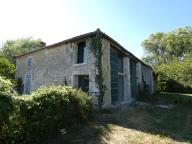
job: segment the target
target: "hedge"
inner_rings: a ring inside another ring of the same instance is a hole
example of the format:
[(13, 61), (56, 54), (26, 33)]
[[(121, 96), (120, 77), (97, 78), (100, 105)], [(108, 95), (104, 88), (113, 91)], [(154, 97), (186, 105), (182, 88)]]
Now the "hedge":
[(0, 131), (2, 131), (2, 128), (3, 124), (7, 122), (9, 118), (9, 116), (13, 110), (13, 104), (12, 97), (7, 94), (0, 92)]
[(3, 78), (0, 74), (0, 92), (2, 92), (11, 93), (12, 89), (12, 87), (15, 85), (10, 81), (12, 80), (6, 79), (4, 76)]
[(25, 143), (29, 144), (36, 143), (41, 143), (52, 135), (54, 135), (64, 128), (68, 128), (72, 125), (83, 123), (87, 121), (91, 113), (92, 109), (90, 97), (85, 93), (80, 90), (74, 89), (70, 87), (53, 86), (46, 88), (41, 88), (34, 93), (30, 96), (13, 97), (14, 105), (14, 112), (8, 116), (9, 118), (4, 124), (1, 132), (3, 137), (2, 137), (0, 142), (7, 144), (12, 143), (21, 143), (21, 144)]
[(170, 64), (164, 64), (159, 66), (155, 68), (157, 76), (157, 84), (158, 88), (160, 91), (169, 92), (174, 92), (191, 93), (192, 91), (192, 64), (191, 60), (186, 60), (182, 62), (176, 61)]

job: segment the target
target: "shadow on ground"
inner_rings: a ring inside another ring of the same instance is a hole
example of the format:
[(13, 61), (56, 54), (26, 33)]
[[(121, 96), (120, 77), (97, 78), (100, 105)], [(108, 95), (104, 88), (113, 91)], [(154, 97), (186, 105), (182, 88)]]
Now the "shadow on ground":
[(112, 110), (106, 110), (101, 113), (94, 113), (94, 119), (86, 125), (77, 127), (70, 130), (68, 130), (68, 134), (64, 135), (60, 135), (48, 143), (53, 144), (73, 143), (82, 144), (89, 144), (112, 143), (129, 143), (127, 142), (136, 143), (163, 143), (188, 142), (188, 143), (192, 142), (192, 105), (187, 104), (183, 105), (177, 104), (173, 108), (169, 109), (157, 107), (153, 104), (140, 102), (134, 106), (128, 107), (123, 107), (118, 109)]

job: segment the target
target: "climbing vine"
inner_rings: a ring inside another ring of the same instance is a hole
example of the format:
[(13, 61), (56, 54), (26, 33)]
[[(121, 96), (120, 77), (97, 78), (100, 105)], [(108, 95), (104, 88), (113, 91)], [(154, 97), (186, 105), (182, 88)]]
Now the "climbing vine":
[(103, 98), (105, 93), (106, 87), (104, 84), (103, 68), (102, 64), (103, 50), (102, 51), (101, 35), (100, 31), (98, 28), (96, 36), (92, 37), (91, 40), (90, 46), (95, 58), (95, 79), (96, 85), (99, 90), (98, 101), (99, 110), (101, 111), (102, 109), (103, 102)]

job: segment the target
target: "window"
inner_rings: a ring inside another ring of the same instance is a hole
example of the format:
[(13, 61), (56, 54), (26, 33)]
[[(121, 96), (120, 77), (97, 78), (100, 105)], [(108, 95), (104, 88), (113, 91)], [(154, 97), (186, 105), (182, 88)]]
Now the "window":
[(77, 61), (78, 65), (80, 63), (85, 63), (86, 52), (85, 47), (85, 42), (82, 42), (78, 44), (77, 57)]
[(28, 58), (27, 64), (27, 68), (30, 69), (32, 68), (32, 58)]

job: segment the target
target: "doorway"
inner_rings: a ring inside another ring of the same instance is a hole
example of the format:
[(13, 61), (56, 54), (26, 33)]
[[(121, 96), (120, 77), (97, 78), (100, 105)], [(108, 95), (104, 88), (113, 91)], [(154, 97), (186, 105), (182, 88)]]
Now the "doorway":
[(26, 94), (30, 94), (31, 93), (32, 79), (32, 75), (30, 74), (26, 74), (25, 77), (25, 84), (24, 93)]
[(78, 78), (78, 89), (79, 87), (82, 91), (86, 92), (89, 92), (89, 75), (79, 75)]
[(130, 70), (131, 84), (131, 96), (132, 98), (136, 98), (138, 93), (137, 90), (138, 90), (137, 85), (137, 80), (136, 65), (136, 61), (135, 61), (131, 59), (130, 62)]

